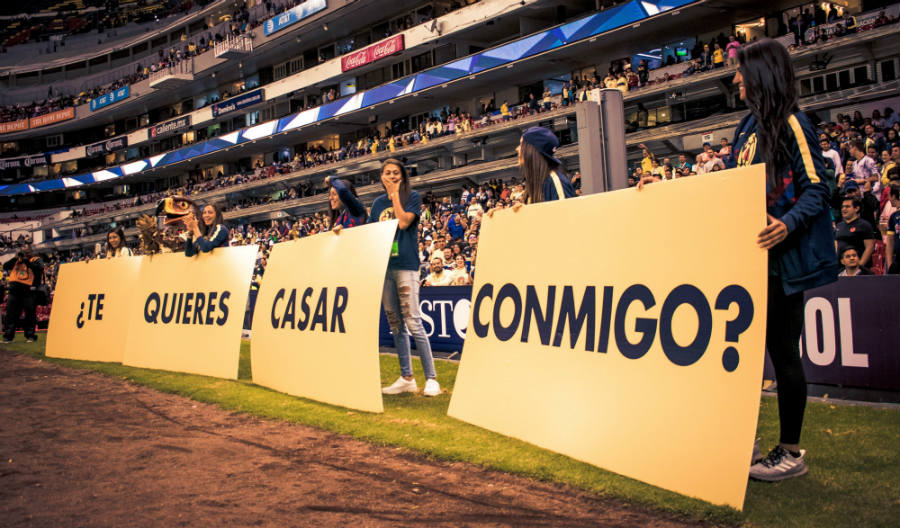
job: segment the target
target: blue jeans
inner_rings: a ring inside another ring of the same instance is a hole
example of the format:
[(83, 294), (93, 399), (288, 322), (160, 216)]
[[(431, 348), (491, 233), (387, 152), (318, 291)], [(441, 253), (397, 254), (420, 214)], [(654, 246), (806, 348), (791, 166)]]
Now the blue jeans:
[(402, 376), (407, 377), (412, 376), (409, 336), (413, 336), (420, 356), (423, 369), (427, 379), (436, 379), (433, 357), (430, 343), (422, 325), (419, 301), (419, 290), (418, 271), (412, 270), (398, 270), (388, 269), (385, 277), (382, 301), (388, 323), (393, 334)]

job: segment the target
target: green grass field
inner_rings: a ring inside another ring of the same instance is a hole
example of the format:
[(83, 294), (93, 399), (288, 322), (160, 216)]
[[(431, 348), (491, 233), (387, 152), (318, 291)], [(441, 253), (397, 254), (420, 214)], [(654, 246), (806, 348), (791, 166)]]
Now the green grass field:
[[(750, 481), (744, 512), (711, 505), (650, 486), (495, 433), (490, 432), (446, 416), (458, 364), (447, 361), (437, 361), (438, 377), (446, 393), (435, 398), (409, 394), (384, 398), (385, 412), (379, 415), (353, 411), (275, 392), (252, 383), (249, 342), (242, 343), (239, 381), (129, 367), (117, 364), (50, 359), (44, 357), (44, 336), (32, 345), (19, 340), (3, 348), (71, 367), (91, 369), (160, 390), (258, 416), (304, 424), (347, 435), (381, 445), (398, 446), (436, 459), (458, 460), (537, 479), (562, 483), (599, 494), (717, 524), (771, 527), (808, 526), (897, 526), (900, 510), (900, 409), (813, 402), (807, 408), (803, 445), (808, 451), (809, 475), (773, 485)], [(775, 444), (778, 429), (776, 401), (771, 397), (762, 398), (759, 432), (764, 450)], [(400, 374), (395, 356), (381, 356), (382, 384), (391, 383)], [(697, 456), (702, 456), (702, 446), (697, 446)]]

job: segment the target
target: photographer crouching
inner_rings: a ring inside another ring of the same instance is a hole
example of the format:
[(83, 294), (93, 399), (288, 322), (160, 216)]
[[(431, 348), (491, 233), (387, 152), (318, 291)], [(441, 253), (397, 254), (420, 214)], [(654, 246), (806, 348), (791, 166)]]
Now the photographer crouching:
[(36, 341), (35, 327), (36, 323), (36, 311), (38, 291), (43, 275), (43, 264), (40, 258), (33, 255), (31, 247), (27, 245), (21, 247), (18, 251), (16, 257), (3, 264), (3, 270), (8, 273), (7, 283), (8, 291), (4, 321), (4, 327), (3, 344), (12, 342), (23, 311), (24, 315), (22, 324), (26, 341), (31, 342)]

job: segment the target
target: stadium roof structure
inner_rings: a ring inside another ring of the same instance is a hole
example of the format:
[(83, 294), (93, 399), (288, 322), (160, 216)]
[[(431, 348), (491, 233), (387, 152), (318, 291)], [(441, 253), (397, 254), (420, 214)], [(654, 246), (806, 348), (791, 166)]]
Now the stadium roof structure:
[(690, 0), (633, 0), (624, 4), (507, 43), (385, 84), (321, 106), (226, 134), (222, 136), (158, 155), (93, 172), (37, 182), (0, 186), (0, 196), (11, 196), (38, 192), (62, 190), (123, 178), (178, 163), (245, 143), (266, 138), (316, 124), (406, 96), (414, 96), (421, 92), (527, 59), (649, 19), (697, 2)]

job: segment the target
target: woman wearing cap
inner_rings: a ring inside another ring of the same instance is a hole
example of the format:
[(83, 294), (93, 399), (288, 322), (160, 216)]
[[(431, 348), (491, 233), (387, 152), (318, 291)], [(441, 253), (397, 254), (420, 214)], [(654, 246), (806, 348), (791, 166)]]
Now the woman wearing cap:
[(438, 396), (441, 391), (436, 375), (430, 343), (422, 323), (419, 298), (419, 270), (420, 264), (417, 252), (419, 216), (422, 202), (419, 194), (410, 188), (407, 171), (402, 162), (396, 159), (390, 158), (382, 162), (381, 179), (385, 192), (374, 200), (368, 219), (368, 223), (397, 219), (398, 225), (392, 246), (383, 289), (382, 304), (393, 335), (402, 375), (390, 386), (383, 388), (383, 394), (396, 394), (419, 391), (413, 374), (410, 353), (409, 335), (414, 337), (427, 382), (422, 393), (426, 396)]
[(358, 198), (354, 185), (339, 178), (325, 177), (325, 183), (329, 188), (329, 203), (331, 226), (332, 231), (339, 233), (342, 228), (358, 226), (366, 223), (367, 213), (365, 208)]
[(524, 132), (517, 149), (519, 166), (523, 174), (525, 191), (525, 203), (534, 203), (576, 197), (575, 190), (565, 172), (562, 162), (554, 156), (554, 151), (558, 148), (559, 142), (556, 136), (548, 129), (541, 127), (531, 127)]
[(750, 469), (751, 478), (766, 481), (778, 481), (806, 474), (807, 467), (799, 444), (808, 391), (798, 348), (804, 317), (803, 291), (834, 282), (840, 269), (834, 249), (834, 238), (828, 201), (830, 193), (824, 161), (814, 125), (798, 108), (793, 66), (787, 50), (778, 42), (765, 38), (738, 49), (738, 70), (733, 80), (750, 111), (736, 129), (733, 149), (737, 166), (766, 163), (767, 226), (758, 235), (757, 244), (768, 253), (768, 297), (766, 347), (776, 373), (780, 427), (780, 441), (765, 458), (755, 459)]
[(228, 230), (224, 225), (223, 214), (220, 208), (212, 204), (208, 204), (201, 209), (200, 221), (192, 214), (187, 215), (183, 221), (187, 229), (187, 238), (185, 246), (185, 255), (190, 257), (202, 252), (210, 252), (217, 247), (227, 247), (229, 242)]

